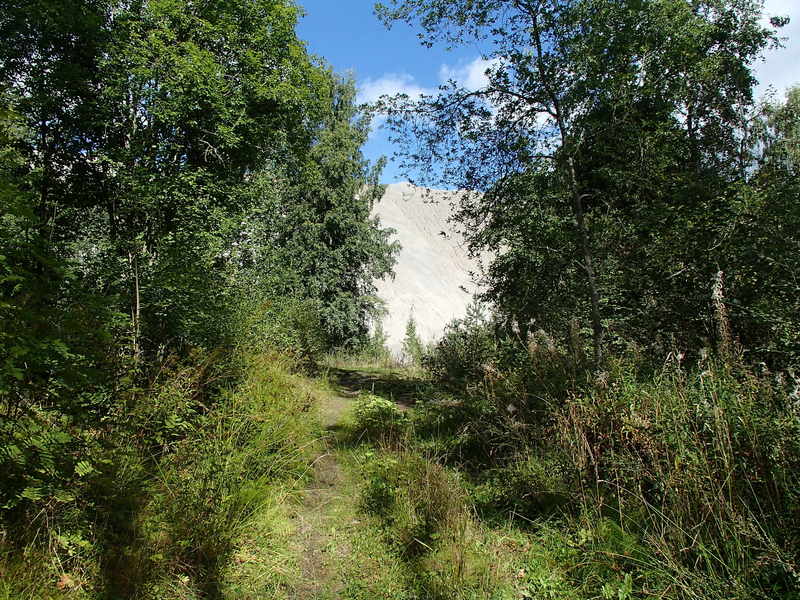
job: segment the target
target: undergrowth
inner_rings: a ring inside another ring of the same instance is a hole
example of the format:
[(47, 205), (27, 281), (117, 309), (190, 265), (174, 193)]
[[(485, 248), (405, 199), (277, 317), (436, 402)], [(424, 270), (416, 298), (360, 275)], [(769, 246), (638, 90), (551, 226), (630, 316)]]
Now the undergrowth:
[(678, 351), (659, 364), (632, 352), (608, 359), (600, 372), (588, 366), (577, 335), (563, 346), (544, 332), (498, 340), (494, 327), (474, 323), (451, 331), (425, 360), (436, 380), (420, 390), (416, 403), (405, 413), (388, 401), (364, 393), (356, 404), (350, 437), (365, 445), (362, 511), (380, 518), (384, 534), (413, 572), (421, 597), (440, 598), (564, 598), (787, 599), (800, 598), (800, 383), (792, 371), (776, 373), (746, 363), (730, 338), (717, 352), (702, 351), (691, 365)]
[(766, 368), (747, 366), (733, 344), (715, 354), (703, 351), (695, 364), (686, 365), (682, 353), (674, 352), (660, 366), (633, 354), (608, 360), (603, 371), (593, 371), (572, 342), (562, 346), (542, 331), (531, 334), (525, 342), (518, 337), (496, 340), (493, 328), (480, 323), (453, 328), (427, 360), (442, 389), (414, 406), (410, 445), (462, 474), (470, 499), (483, 521), (507, 531), (517, 528), (529, 537), (531, 551), (514, 553), (523, 561), (520, 580), (531, 598), (647, 598), (799, 598), (800, 592), (800, 414), (797, 401), (798, 383), (792, 372), (770, 373)]
[(127, 427), (109, 436), (103, 464), (107, 466), (69, 509), (51, 510), (45, 506), (24, 527), (16, 524), (13, 540), (4, 528), (0, 543), (0, 598), (28, 599), (51, 598), (120, 598), (185, 599), (219, 597), (226, 584), (226, 572), (253, 517), (275, 505), (306, 473), (319, 431), (309, 381), (292, 374), (292, 361), (279, 355), (250, 355), (242, 360), (243, 370), (234, 383), (218, 386), (213, 395), (199, 392), (198, 383), (210, 367), (205, 361), (169, 368), (147, 394), (142, 393), (129, 412)]

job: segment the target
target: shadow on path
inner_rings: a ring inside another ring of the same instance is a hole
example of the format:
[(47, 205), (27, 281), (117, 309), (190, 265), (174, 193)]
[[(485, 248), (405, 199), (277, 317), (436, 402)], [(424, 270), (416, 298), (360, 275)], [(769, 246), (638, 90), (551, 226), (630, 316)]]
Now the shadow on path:
[(354, 397), (361, 392), (368, 392), (394, 402), (405, 408), (411, 407), (430, 384), (422, 379), (400, 371), (384, 369), (353, 369), (331, 368), (328, 373), (329, 380), (335, 385), (339, 393), (346, 397)]

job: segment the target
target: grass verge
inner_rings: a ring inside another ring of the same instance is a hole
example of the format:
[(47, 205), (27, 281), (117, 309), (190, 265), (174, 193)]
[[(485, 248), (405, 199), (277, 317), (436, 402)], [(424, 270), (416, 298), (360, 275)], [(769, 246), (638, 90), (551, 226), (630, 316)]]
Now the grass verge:
[[(23, 535), (10, 539), (5, 530), (0, 542), (0, 597), (28, 600), (51, 598), (124, 598), (192, 600), (196, 598), (249, 597), (236, 592), (236, 578), (228, 580), (231, 564), (240, 564), (254, 523), (261, 526), (261, 545), (281, 538), (281, 504), (297, 483), (307, 477), (320, 435), (311, 381), (292, 373), (291, 361), (276, 355), (256, 355), (248, 357), (237, 385), (220, 388), (215, 398), (190, 398), (191, 390), (168, 377), (136, 410), (137, 423), (171, 422), (171, 427), (159, 426), (161, 445), (154, 449), (152, 430), (138, 438), (128, 428), (128, 438), (114, 440), (113, 460), (108, 458), (108, 470), (72, 510), (54, 513), (56, 518), (33, 520)], [(275, 543), (275, 560), (269, 566), (274, 585), (280, 586), (280, 554)], [(172, 411), (162, 419), (167, 401), (186, 410)]]

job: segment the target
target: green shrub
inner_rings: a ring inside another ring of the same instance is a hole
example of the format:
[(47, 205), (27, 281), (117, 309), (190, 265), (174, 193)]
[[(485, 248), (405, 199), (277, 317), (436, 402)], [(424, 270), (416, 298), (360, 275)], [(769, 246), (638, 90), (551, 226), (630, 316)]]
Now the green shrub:
[[(84, 433), (94, 445), (77, 447), (92, 467), (81, 473), (69, 440), (61, 441), (58, 428), (39, 425), (17, 431), (33, 444), (39, 435), (52, 442), (40, 444), (43, 455), (60, 446), (74, 464), (75, 479), (64, 478), (65, 469), (56, 462), (51, 484), (46, 469), (32, 470), (43, 495), (26, 501), (36, 509), (36, 520), (0, 530), (0, 592), (13, 598), (76, 597), (197, 598), (209, 596), (231, 554), (237, 536), (278, 485), (291, 485), (307, 473), (312, 442), (319, 436), (308, 381), (291, 373), (295, 359), (275, 354), (238, 357), (244, 366), (237, 379), (227, 376), (225, 354), (197, 354), (190, 360), (165, 362), (148, 391), (135, 389), (126, 397), (128, 409), (110, 419), (106, 428)], [(70, 493), (61, 501), (53, 501), (63, 493)], [(38, 464), (26, 456), (26, 465)]]
[(402, 468), (397, 458), (391, 454), (381, 459), (375, 459), (369, 462), (364, 472), (365, 478), (365, 484), (361, 491), (360, 503), (363, 510), (389, 519), (396, 500), (397, 488), (401, 479)]
[(363, 439), (391, 443), (399, 441), (408, 432), (409, 418), (395, 403), (375, 395), (367, 394), (361, 394), (354, 405), (353, 414), (354, 420), (353, 435), (359, 439)]
[(16, 419), (0, 421), (0, 468), (3, 472), (3, 480), (0, 486), (0, 508), (8, 519), (14, 514), (20, 518), (22, 512), (29, 514), (37, 507), (50, 504), (54, 507), (72, 504), (81, 493), (85, 491), (96, 470), (93, 458), (97, 456), (97, 446), (87, 432), (81, 432), (77, 427), (74, 419), (43, 408), (31, 408), (27, 414)]
[(473, 309), (465, 319), (455, 320), (448, 325), (440, 340), (435, 345), (432, 351), (426, 354), (422, 363), (436, 379), (450, 383), (463, 384), (482, 381), (486, 373), (486, 369), (494, 362), (498, 352), (498, 345), (493, 325), (478, 309)]
[[(413, 426), (419, 442), (471, 474), (473, 497), (483, 511), (520, 515), (522, 523), (546, 515), (559, 515), (568, 521), (583, 512), (608, 521), (604, 540), (614, 524), (645, 549), (632, 585), (646, 577), (652, 589), (671, 589), (677, 597), (723, 598), (726, 585), (739, 597), (796, 597), (800, 592), (800, 477), (800, 424), (793, 373), (770, 374), (745, 366), (734, 351), (715, 361), (703, 354), (695, 367), (686, 368), (678, 351), (660, 368), (639, 357), (609, 358), (603, 371), (588, 372), (579, 339), (563, 346), (542, 332), (527, 336), (527, 346), (512, 337), (496, 337), (493, 346), (478, 341), (491, 335), (485, 323), (475, 322), (456, 326), (427, 359), (435, 372), (457, 396), (418, 403)], [(626, 578), (614, 579), (608, 569), (594, 572), (599, 590), (609, 594), (631, 594)]]
[(233, 338), (236, 342), (242, 354), (246, 357), (262, 352), (273, 352), (294, 357), (299, 362), (314, 362), (326, 348), (326, 341), (322, 331), (321, 304), (313, 300), (288, 297), (271, 297), (257, 287), (248, 293), (243, 293), (240, 305), (236, 313)]

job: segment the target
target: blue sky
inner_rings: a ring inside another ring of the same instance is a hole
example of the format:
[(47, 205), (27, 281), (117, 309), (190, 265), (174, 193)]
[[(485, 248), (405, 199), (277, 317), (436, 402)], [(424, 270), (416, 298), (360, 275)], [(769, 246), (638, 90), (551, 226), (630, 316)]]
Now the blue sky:
[[(459, 48), (449, 52), (440, 47), (424, 48), (411, 28), (398, 22), (389, 30), (373, 15), (373, 0), (299, 0), (307, 14), (300, 22), (298, 35), (306, 41), (311, 52), (323, 57), (340, 73), (353, 72), (358, 84), (360, 101), (375, 101), (383, 94), (405, 93), (414, 96), (425, 90), (433, 90), (447, 77), (477, 69), (473, 61), (480, 56), (480, 47)], [(376, 129), (363, 150), (369, 159), (374, 160), (383, 155), (390, 159), (394, 150), (382, 129)], [(402, 180), (397, 167), (390, 162), (383, 173), (383, 181), (389, 183)], [(477, 72), (480, 77), (484, 69), (478, 67)]]
[[(472, 88), (479, 87), (487, 64), (480, 59), (481, 49), (476, 46), (459, 48), (449, 52), (440, 47), (429, 49), (420, 45), (413, 30), (398, 22), (389, 31), (373, 16), (373, 0), (298, 0), (308, 14), (299, 23), (299, 36), (307, 42), (310, 51), (325, 58), (338, 73), (352, 72), (358, 82), (361, 101), (374, 101), (382, 94), (407, 93), (411, 96), (434, 89), (442, 81), (453, 78)], [(800, 83), (800, 0), (765, 0), (765, 16), (788, 15), (792, 20), (780, 34), (788, 38), (783, 49), (771, 52), (763, 63), (757, 64), (756, 75), (761, 82), (760, 93), (771, 86), (780, 93), (793, 83)], [(390, 157), (393, 151), (384, 131), (376, 130), (363, 150), (367, 157), (374, 160), (383, 155)], [(396, 165), (390, 163), (384, 171), (383, 181), (387, 183), (403, 180)]]

